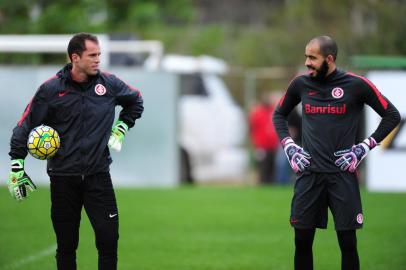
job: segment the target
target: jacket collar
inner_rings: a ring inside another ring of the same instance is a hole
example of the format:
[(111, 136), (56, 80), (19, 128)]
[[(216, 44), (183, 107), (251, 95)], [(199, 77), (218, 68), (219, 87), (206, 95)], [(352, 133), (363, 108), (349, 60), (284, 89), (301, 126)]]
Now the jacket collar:
[[(62, 69), (58, 71), (56, 75), (61, 78), (66, 80), (70, 82), (74, 82), (71, 76), (72, 65), (71, 63), (67, 63)], [(89, 79), (88, 82), (91, 82), (98, 78), (100, 76), (100, 72), (99, 70), (97, 74), (93, 76), (89, 76), (88, 79)]]

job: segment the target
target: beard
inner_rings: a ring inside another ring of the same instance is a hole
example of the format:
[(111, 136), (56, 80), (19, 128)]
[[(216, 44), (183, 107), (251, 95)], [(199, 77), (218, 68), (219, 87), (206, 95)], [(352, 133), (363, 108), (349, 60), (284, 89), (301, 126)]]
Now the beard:
[(326, 60), (325, 59), (320, 67), (321, 68), (315, 69), (316, 73), (316, 75), (310, 77), (313, 78), (315, 80), (321, 81), (324, 80), (328, 72), (329, 66)]

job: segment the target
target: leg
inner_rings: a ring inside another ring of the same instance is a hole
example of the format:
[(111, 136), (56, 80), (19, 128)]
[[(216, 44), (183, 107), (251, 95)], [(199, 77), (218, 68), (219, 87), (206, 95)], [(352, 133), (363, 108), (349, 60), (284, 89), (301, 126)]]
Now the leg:
[(102, 173), (96, 175), (85, 177), (85, 185), (84, 206), (95, 233), (96, 241), (96, 246), (98, 250), (99, 258), (99, 270), (117, 270), (117, 250), (119, 234), (118, 233), (118, 213), (114, 191), (109, 173)]
[(79, 230), (81, 214), (82, 202), (80, 180), (73, 177), (51, 177), (51, 217), (57, 241), (57, 249), (56, 253), (57, 269), (62, 270), (76, 270), (76, 252), (79, 240)]
[(315, 229), (295, 229), (295, 255), (294, 260), (295, 270), (313, 270), (313, 258), (312, 247), (315, 234)]
[(316, 173), (306, 171), (295, 180), (294, 193), (291, 205), (291, 213), (290, 222), (292, 226), (299, 229), (326, 228), (328, 219), (327, 198), (325, 183), (320, 175)]
[(358, 256), (357, 247), (356, 230), (347, 230), (345, 231), (337, 231), (337, 235), (340, 248), (342, 257), (341, 263), (342, 265), (341, 269), (344, 270), (359, 270), (360, 268), (359, 258)]
[(324, 183), (317, 173), (305, 172), (295, 181), (294, 196), (292, 200), (290, 223), (295, 229), (295, 256), (294, 261), (296, 270), (309, 270), (313, 269), (313, 257), (312, 248), (315, 232), (315, 228), (326, 228), (327, 224), (327, 210), (326, 195)]
[(326, 182), (328, 182), (328, 203), (334, 218), (335, 228), (338, 231), (342, 231), (358, 229), (362, 228), (363, 224), (363, 219), (362, 206), (358, 180), (356, 174), (347, 172), (342, 172), (338, 173), (333, 173), (326, 176)]
[(362, 228), (363, 222), (362, 208), (358, 181), (355, 173), (343, 172), (341, 173), (333, 174), (329, 175), (328, 181), (329, 199), (329, 205), (334, 218), (337, 235), (342, 257), (342, 270), (355, 270), (360, 268), (360, 266), (357, 248), (356, 229)]

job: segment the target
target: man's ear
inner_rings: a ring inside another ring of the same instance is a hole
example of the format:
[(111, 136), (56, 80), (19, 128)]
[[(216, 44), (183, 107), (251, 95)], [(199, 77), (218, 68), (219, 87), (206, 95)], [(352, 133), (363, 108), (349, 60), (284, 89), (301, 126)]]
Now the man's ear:
[(80, 60), (80, 56), (78, 54), (74, 53), (71, 55), (72, 61), (73, 62), (78, 62)]
[(335, 58), (331, 55), (328, 55), (326, 59), (327, 63), (330, 64), (335, 62), (334, 59)]

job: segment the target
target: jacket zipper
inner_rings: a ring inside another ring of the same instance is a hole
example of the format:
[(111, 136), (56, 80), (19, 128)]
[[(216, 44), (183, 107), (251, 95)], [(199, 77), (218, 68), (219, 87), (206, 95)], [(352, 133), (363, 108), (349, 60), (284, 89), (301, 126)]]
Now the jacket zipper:
[[(84, 137), (83, 135), (85, 131), (85, 123), (84, 125), (85, 119), (85, 115), (84, 117), (85, 109), (85, 95), (82, 91), (81, 94), (82, 103), (81, 110), (81, 125), (80, 130), (82, 131), (81, 134), (81, 144), (80, 151), (81, 159), (82, 173), (86, 172), (85, 171), (86, 167), (85, 160), (85, 155), (84, 150), (85, 152), (84, 145), (84, 141), (83, 143)], [(84, 174), (82, 176), (82, 180), (84, 180)]]

